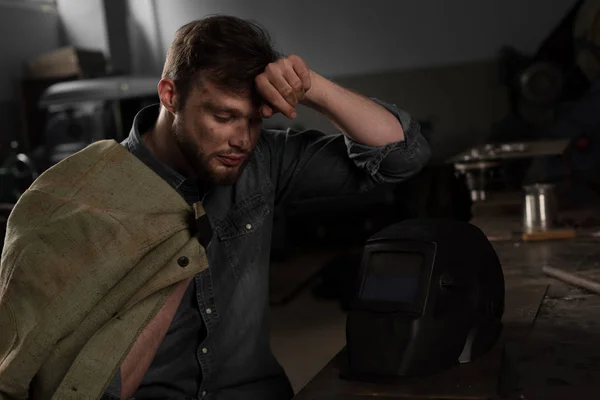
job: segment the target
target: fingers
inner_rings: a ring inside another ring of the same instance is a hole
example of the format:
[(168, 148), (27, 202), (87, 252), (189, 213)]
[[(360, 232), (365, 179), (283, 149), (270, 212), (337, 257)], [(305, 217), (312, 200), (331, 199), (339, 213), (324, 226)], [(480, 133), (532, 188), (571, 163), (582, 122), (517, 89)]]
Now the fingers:
[(295, 55), (288, 56), (288, 58), (292, 64), (294, 70), (296, 74), (300, 80), (302, 84), (303, 93), (305, 94), (311, 87), (310, 71), (303, 60), (299, 57)]
[(303, 88), (303, 84), (301, 80), (294, 70), (290, 64), (290, 67), (285, 69), (282, 71), (285, 82), (293, 92), (293, 100), (295, 104), (290, 103), (295, 107), (305, 96), (305, 91)]
[[(261, 97), (268, 103), (284, 114), (287, 117), (292, 119), (295, 118), (295, 109), (282, 95), (279, 91), (263, 73), (256, 78), (256, 88)], [(290, 86), (289, 90), (293, 91)], [(281, 86), (281, 82), (277, 83)]]
[(295, 73), (292, 66), (289, 62), (282, 61), (281, 64), (273, 64), (266, 68), (270, 69), (268, 77), (271, 83), (288, 103), (294, 108), (299, 102), (298, 95), (302, 90), (302, 83), (298, 76)]
[(307, 90), (311, 88), (310, 71), (304, 62), (300, 57), (293, 55), (282, 59), (268, 65), (263, 73), (257, 76), (255, 81), (258, 92), (269, 106), (265, 107), (261, 107), (261, 114), (266, 118), (270, 117), (274, 112), (279, 111), (291, 119), (295, 118), (295, 107), (305, 98)]
[(262, 104), (260, 108), (260, 113), (263, 119), (264, 118), (269, 118), (273, 115), (274, 111), (273, 110), (270, 106), (266, 104)]

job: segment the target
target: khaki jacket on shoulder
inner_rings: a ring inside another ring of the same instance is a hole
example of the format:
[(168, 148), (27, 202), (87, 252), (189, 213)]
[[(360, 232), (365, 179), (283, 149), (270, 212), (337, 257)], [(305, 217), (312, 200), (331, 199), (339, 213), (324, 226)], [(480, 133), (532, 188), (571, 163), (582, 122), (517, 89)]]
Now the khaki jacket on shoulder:
[[(193, 210), (175, 190), (116, 141), (108, 140), (95, 143), (64, 160), (41, 175), (19, 200), (10, 216), (0, 267), (0, 400), (17, 399), (98, 399), (142, 330), (164, 303), (175, 283), (192, 276), (207, 268), (206, 252), (189, 228), (194, 216)], [(181, 257), (188, 257), (188, 263), (177, 263)]]

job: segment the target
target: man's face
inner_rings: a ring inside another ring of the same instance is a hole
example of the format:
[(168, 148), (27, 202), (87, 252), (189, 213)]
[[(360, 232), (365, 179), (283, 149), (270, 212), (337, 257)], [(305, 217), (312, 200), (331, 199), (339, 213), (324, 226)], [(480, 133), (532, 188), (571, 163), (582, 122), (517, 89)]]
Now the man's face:
[(209, 185), (231, 185), (239, 178), (257, 143), (262, 125), (262, 119), (259, 112), (260, 103), (248, 93), (241, 95), (222, 90), (205, 79), (202, 84), (191, 88), (183, 108), (176, 112), (173, 124), (173, 132), (177, 145), (185, 160), (198, 179)]

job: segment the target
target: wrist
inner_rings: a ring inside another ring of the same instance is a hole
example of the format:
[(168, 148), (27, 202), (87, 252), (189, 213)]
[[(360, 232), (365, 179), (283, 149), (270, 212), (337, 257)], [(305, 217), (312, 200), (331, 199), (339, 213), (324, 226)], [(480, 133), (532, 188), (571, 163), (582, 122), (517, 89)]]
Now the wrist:
[(299, 103), (313, 109), (319, 110), (325, 107), (327, 102), (327, 86), (332, 83), (326, 79), (312, 70), (310, 70), (311, 87), (306, 93), (305, 98)]

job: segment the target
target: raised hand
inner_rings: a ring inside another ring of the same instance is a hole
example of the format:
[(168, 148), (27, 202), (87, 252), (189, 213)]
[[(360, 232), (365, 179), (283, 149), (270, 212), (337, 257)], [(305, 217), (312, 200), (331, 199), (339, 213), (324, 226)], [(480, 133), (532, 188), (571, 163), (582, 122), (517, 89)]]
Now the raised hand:
[(264, 72), (258, 75), (255, 79), (256, 88), (263, 101), (260, 111), (263, 118), (270, 118), (275, 112), (280, 112), (292, 120), (297, 116), (295, 108), (305, 97), (307, 92), (311, 87), (311, 71), (300, 57), (295, 55), (290, 55), (275, 62), (268, 64)]

